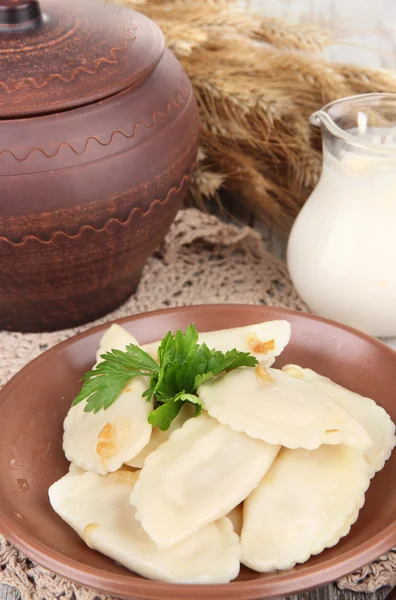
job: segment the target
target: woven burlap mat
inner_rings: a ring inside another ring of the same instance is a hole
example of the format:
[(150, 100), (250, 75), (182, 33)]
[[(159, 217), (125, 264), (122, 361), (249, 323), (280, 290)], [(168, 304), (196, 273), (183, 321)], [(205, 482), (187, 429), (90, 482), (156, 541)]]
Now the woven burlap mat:
[[(111, 314), (95, 323), (97, 324), (128, 315), (166, 307), (206, 303), (245, 303), (274, 305), (297, 309), (306, 309), (291, 285), (285, 265), (276, 260), (264, 250), (260, 236), (248, 227), (240, 228), (220, 222), (216, 217), (204, 214), (194, 209), (188, 209), (179, 213), (161, 249), (148, 261), (136, 294), (129, 299), (127, 303)], [(68, 581), (33, 563), (21, 554), (0, 536), (0, 582), (16, 587), (24, 600), (91, 600), (105, 597)], [(25, 334), (0, 332), (0, 386), (38, 354), (75, 333), (92, 326), (92, 324), (60, 332), (38, 334)], [(383, 586), (396, 585), (396, 549), (338, 582), (339, 587), (356, 591), (371, 592)]]

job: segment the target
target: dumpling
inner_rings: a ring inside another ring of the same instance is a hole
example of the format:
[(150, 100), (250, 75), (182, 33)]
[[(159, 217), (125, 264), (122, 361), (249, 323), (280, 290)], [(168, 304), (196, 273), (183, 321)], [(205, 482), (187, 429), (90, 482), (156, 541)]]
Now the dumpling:
[(345, 443), (352, 446), (365, 448), (372, 444), (371, 440), (364, 427), (325, 394), (312, 386), (279, 370), (259, 367), (238, 369), (205, 384), (197, 390), (205, 409), (213, 418), (237, 431), (242, 431), (252, 437), (275, 445), (279, 444), (289, 448), (299, 448), (314, 449), (323, 444), (336, 444)]
[(131, 502), (137, 508), (136, 517), (150, 537), (160, 548), (168, 548), (185, 539), (209, 523), (224, 516), (248, 496), (257, 485), (271, 465), (280, 448), (249, 437), (220, 424), (205, 413), (196, 418), (190, 419), (179, 429), (173, 432), (169, 439), (147, 457), (138, 481), (131, 495)]
[(154, 341), (154, 342), (147, 344), (142, 345), (141, 348), (146, 352), (155, 360), (157, 360), (157, 354), (158, 348), (160, 344), (160, 341)]
[(284, 350), (285, 346), (289, 343), (291, 334), (291, 327), (289, 322), (284, 320), (275, 320), (247, 326), (203, 333), (199, 335), (199, 342), (207, 344), (209, 348), (219, 350), (225, 352), (235, 348), (240, 351), (249, 352), (259, 360), (263, 364), (269, 366), (273, 364), (277, 356)]
[(258, 487), (244, 502), (243, 527), (241, 536), (242, 554), (242, 563), (258, 572), (269, 572), (291, 568), (297, 563), (303, 563), (312, 555), (320, 553), (324, 548), (334, 546), (342, 536), (346, 535), (364, 503), (364, 495), (369, 485), (369, 477), (366, 462), (360, 450), (343, 445), (324, 445), (314, 451), (282, 449), (273, 465)]
[(153, 406), (141, 397), (147, 387), (142, 377), (131, 381), (113, 404), (106, 410), (102, 410), (95, 414), (91, 413), (85, 413), (83, 403), (71, 408), (64, 422), (63, 448), (67, 459), (86, 471), (94, 471), (102, 475), (118, 470), (122, 465), (140, 453), (149, 441), (151, 433), (151, 426), (148, 422), (148, 415)]
[(171, 433), (182, 426), (188, 418), (194, 417), (195, 413), (195, 406), (191, 403), (184, 403), (179, 413), (172, 422), (168, 430), (163, 431), (156, 427), (152, 428), (152, 433), (149, 442), (135, 458), (127, 463), (128, 466), (141, 469), (143, 467), (146, 457), (160, 445), (169, 439)]
[(337, 544), (340, 539), (348, 534), (353, 524), (357, 521), (360, 509), (361, 508), (356, 508), (351, 514), (347, 516), (341, 528), (336, 532), (334, 536), (327, 544), (328, 548), (333, 546)]
[(168, 550), (159, 550), (144, 531), (135, 517), (135, 510), (128, 500), (137, 478), (137, 473), (122, 470), (105, 476), (100, 476), (95, 473), (86, 473), (82, 475), (67, 475), (50, 487), (49, 496), (52, 507), (63, 520), (67, 522), (90, 547), (102, 553), (142, 576), (167, 582), (196, 584), (227, 583), (238, 575), (240, 564), (240, 548), (238, 536), (234, 532), (231, 523), (226, 517), (206, 526), (183, 542)]
[(295, 365), (288, 365), (282, 369), (288, 373), (302, 379), (330, 397), (360, 423), (366, 429), (372, 440), (373, 444), (365, 453), (369, 468), (370, 477), (382, 469), (386, 461), (390, 456), (396, 441), (394, 424), (385, 410), (370, 399), (354, 393), (309, 369), (304, 369)]
[(96, 354), (97, 365), (101, 360), (101, 355), (114, 349), (123, 350), (130, 344), (139, 345), (138, 341), (134, 338), (135, 337), (124, 328), (117, 324), (112, 324), (105, 332), (101, 338), (99, 348)]
[[(144, 377), (136, 377), (129, 382), (113, 404), (106, 410), (100, 410), (97, 414), (84, 412), (85, 402), (70, 408), (64, 422), (63, 448), (67, 459), (86, 471), (94, 471), (102, 475), (118, 470), (122, 465), (135, 457), (149, 442), (152, 428), (148, 421), (148, 416), (153, 407), (153, 402), (147, 403), (142, 396), (148, 385), (148, 379)], [(122, 350), (130, 343), (138, 343), (126, 330), (117, 325), (113, 325), (106, 331), (100, 343), (99, 355), (116, 348)]]
[[(284, 350), (285, 346), (289, 343), (291, 334), (291, 327), (289, 322), (284, 320), (275, 320), (242, 327), (199, 333), (199, 342), (207, 344), (210, 349), (215, 349), (225, 352), (234, 349), (245, 352), (249, 352), (253, 355), (263, 364), (269, 366), (273, 364), (277, 356)], [(155, 358), (159, 344), (159, 342), (154, 342), (142, 346), (143, 349)]]

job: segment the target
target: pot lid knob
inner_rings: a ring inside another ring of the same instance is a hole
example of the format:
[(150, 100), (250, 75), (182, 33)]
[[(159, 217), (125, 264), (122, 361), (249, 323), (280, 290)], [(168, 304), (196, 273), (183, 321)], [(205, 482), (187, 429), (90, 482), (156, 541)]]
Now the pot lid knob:
[(38, 0), (0, 0), (0, 28), (9, 28), (13, 30), (20, 28), (33, 26), (41, 22), (41, 12)]

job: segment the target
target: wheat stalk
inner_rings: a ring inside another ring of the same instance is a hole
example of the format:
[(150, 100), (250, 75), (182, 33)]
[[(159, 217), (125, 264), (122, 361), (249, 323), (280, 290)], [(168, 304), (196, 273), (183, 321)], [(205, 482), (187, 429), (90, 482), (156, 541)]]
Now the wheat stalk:
[(327, 63), (323, 56), (324, 47), (339, 39), (337, 33), (311, 24), (291, 25), (281, 20), (254, 14), (238, 7), (235, 0), (117, 0), (122, 4), (138, 9), (157, 22), (165, 34), (168, 45), (179, 58), (192, 81), (200, 109), (202, 126), (201, 147), (191, 189), (192, 196), (197, 204), (203, 207), (206, 199), (213, 198), (219, 203), (219, 191), (223, 189), (236, 193), (243, 202), (264, 220), (271, 221), (284, 230), (290, 229), (292, 222), (319, 178), (321, 167), (320, 134), (310, 129), (308, 116), (326, 103), (338, 98), (364, 92), (383, 91), (396, 91), (396, 74), (388, 71)]

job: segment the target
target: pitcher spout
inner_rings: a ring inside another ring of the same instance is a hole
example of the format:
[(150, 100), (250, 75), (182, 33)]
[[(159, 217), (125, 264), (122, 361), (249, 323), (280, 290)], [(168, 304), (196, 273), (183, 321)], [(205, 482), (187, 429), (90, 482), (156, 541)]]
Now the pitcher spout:
[(396, 152), (396, 94), (378, 93), (372, 93), (349, 97), (334, 101), (326, 105), (312, 114), (309, 119), (310, 124), (321, 129), (324, 139), (328, 138), (331, 144), (337, 144), (337, 151), (344, 149), (363, 151), (370, 153), (381, 154), (385, 152), (394, 156)]

